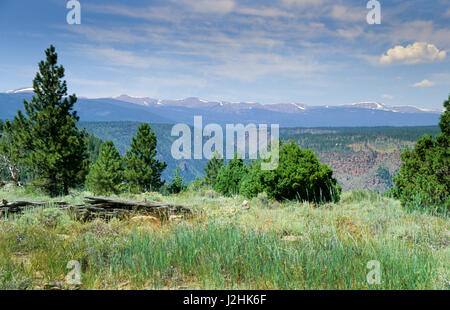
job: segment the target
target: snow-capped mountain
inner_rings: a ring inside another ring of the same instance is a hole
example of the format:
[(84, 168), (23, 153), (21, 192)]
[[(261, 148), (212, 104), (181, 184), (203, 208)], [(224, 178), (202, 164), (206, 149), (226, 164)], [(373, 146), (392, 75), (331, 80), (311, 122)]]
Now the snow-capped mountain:
[(348, 105), (339, 105), (342, 107), (348, 107), (361, 108), (375, 110), (389, 111), (393, 112), (404, 113), (441, 113), (441, 111), (437, 110), (428, 109), (411, 106), (397, 106), (389, 107), (381, 103), (377, 102), (361, 102), (357, 103), (353, 103)]
[(26, 87), (28, 88), (23, 88), (12, 90), (8, 90), (4, 93), (8, 94), (12, 94), (25, 93), (33, 93), (34, 91), (35, 90), (31, 87)]
[(300, 103), (284, 103), (263, 105), (263, 104), (252, 102), (237, 102), (215, 101), (210, 101), (194, 97), (184, 98), (186, 99), (166, 100), (160, 100), (147, 97), (137, 97), (126, 95), (111, 97), (113, 99), (131, 103), (146, 106), (164, 106), (196, 108), (211, 108), (229, 110), (234, 110), (236, 111), (241, 109), (246, 110), (257, 108), (271, 111), (288, 112), (294, 112), (298, 110), (305, 110), (307, 106)]
[[(237, 102), (215, 101), (209, 101), (195, 97), (191, 97), (183, 99), (171, 100), (160, 100), (147, 97), (134, 97), (126, 95), (116, 96), (111, 98), (114, 99), (126, 102), (147, 106), (157, 105), (162, 106), (175, 106), (193, 108), (215, 108), (220, 107), (223, 109), (237, 110), (242, 109), (246, 110), (256, 108), (270, 111), (285, 112), (295, 112), (304, 111), (308, 109), (321, 108), (325, 107), (329, 109), (330, 105), (322, 106), (308, 106), (302, 103), (288, 103), (262, 104), (254, 102)], [(396, 106), (390, 107), (378, 102), (357, 102), (357, 103), (337, 105), (333, 107), (356, 108), (372, 110), (397, 112), (402, 113), (420, 113), (424, 112), (435, 113), (439, 113), (442, 111), (420, 108), (412, 106)]]
[(339, 106), (345, 107), (349, 107), (360, 108), (376, 110), (384, 110), (386, 111), (391, 110), (388, 107), (381, 103), (377, 102), (360, 102), (356, 103), (348, 104), (341, 105)]
[(412, 106), (395, 106), (390, 109), (394, 112), (409, 113), (423, 113), (421, 112), (430, 113), (439, 113), (443, 111), (441, 111), (430, 109), (421, 108)]
[[(204, 123), (253, 123), (266, 124), (275, 123), (283, 127), (321, 127), (376, 126), (405, 126), (436, 125), (439, 121), (439, 116), (443, 111), (431, 110), (408, 106), (390, 107), (378, 102), (361, 102), (339, 105), (308, 106), (302, 103), (287, 103), (263, 104), (252, 102), (240, 102), (210, 101), (194, 97), (174, 100), (165, 100), (146, 97), (135, 97), (127, 95), (122, 95), (114, 97), (91, 99), (79, 97), (75, 107), (82, 121), (137, 121), (159, 123), (185, 123), (192, 124), (194, 116), (203, 116)], [(11, 118), (15, 115), (18, 109), (23, 109), (23, 100), (32, 97), (32, 88), (23, 88), (16, 90), (0, 93), (0, 119)]]
[(137, 97), (129, 96), (124, 94), (119, 96), (113, 97), (111, 98), (117, 100), (131, 103), (145, 106), (149, 106), (154, 104), (157, 103), (158, 100), (147, 97)]

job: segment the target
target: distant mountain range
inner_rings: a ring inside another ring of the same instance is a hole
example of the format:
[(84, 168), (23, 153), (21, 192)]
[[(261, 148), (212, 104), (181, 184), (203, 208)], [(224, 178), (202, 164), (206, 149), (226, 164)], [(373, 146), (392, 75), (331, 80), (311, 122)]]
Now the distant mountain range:
[[(264, 104), (249, 102), (224, 102), (208, 101), (197, 98), (190, 98), (175, 100), (161, 100), (145, 97), (144, 98), (123, 95), (115, 97), (94, 99), (79, 97), (75, 107), (82, 121), (132, 121), (169, 124), (178, 123), (192, 124), (195, 115), (203, 116), (203, 124), (212, 123), (224, 124), (233, 123), (280, 124), (280, 127), (330, 127), (395, 126), (418, 126), (437, 125), (441, 111), (425, 109), (409, 106), (403, 106), (389, 107), (379, 102), (364, 102), (340, 105), (311, 106), (301, 103), (286, 103)], [(16, 113), (18, 109), (23, 109), (23, 99), (30, 99), (33, 94), (33, 88), (24, 88), (0, 93), (0, 119), (11, 119)]]

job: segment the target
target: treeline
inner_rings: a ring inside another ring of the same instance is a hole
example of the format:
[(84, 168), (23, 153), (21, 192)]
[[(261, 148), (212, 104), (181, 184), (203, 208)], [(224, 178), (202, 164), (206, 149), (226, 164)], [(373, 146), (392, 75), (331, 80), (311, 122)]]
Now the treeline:
[(412, 142), (416, 141), (425, 134), (435, 136), (439, 134), (440, 130), (438, 126), (425, 126), (421, 127), (416, 127), (398, 128), (394, 127), (352, 128), (315, 128), (312, 133), (300, 128), (285, 128), (280, 131), (280, 138), (292, 140), (303, 148), (308, 148), (318, 152), (326, 152), (333, 150), (342, 154), (351, 153), (354, 151), (348, 146), (354, 144), (361, 144), (378, 145), (381, 147), (390, 148), (394, 147), (406, 148)]
[[(388, 127), (366, 128), (330, 128), (324, 129), (280, 128), (280, 136), (283, 141), (293, 141), (303, 149), (310, 149), (319, 155), (320, 161), (330, 163), (336, 160), (339, 164), (355, 154), (366, 153), (372, 153), (376, 156), (380, 153), (395, 153), (394, 157), (397, 158), (397, 152), (407, 148), (412, 148), (417, 140), (425, 134), (437, 135), (441, 131), (437, 125), (428, 127), (414, 127), (392, 128)], [(172, 181), (173, 175), (173, 170), (180, 166), (180, 175), (188, 182), (194, 181), (196, 177), (203, 177), (207, 159), (198, 160), (190, 159), (174, 159), (171, 155), (171, 145), (177, 138), (170, 135), (173, 124), (155, 124), (151, 123), (151, 127), (157, 137), (158, 143), (157, 148), (158, 152), (157, 159), (166, 161), (167, 167), (161, 176), (166, 180)], [(86, 128), (87, 132), (91, 133), (105, 141), (113, 141), (120, 154), (124, 156), (129, 147), (132, 139), (141, 123), (132, 121), (98, 122), (86, 122), (80, 121), (78, 124), (79, 128)], [(392, 160), (387, 159), (382, 166), (389, 167), (391, 172), (398, 170), (399, 166)], [(340, 174), (334, 174), (339, 179)], [(386, 182), (391, 183), (391, 177)]]

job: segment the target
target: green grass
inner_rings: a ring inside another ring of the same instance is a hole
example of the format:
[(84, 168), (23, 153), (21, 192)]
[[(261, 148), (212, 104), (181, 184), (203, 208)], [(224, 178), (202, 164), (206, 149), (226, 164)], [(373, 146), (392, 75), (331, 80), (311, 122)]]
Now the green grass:
[[(71, 260), (78, 260), (82, 266), (82, 289), (150, 289), (173, 288), (214, 289), (448, 289), (450, 277), (450, 224), (447, 217), (403, 210), (398, 201), (383, 197), (373, 192), (344, 192), (341, 202), (320, 205), (289, 202), (281, 203), (266, 201), (264, 197), (251, 200), (249, 211), (242, 208), (243, 197), (224, 198), (213, 192), (203, 190), (165, 197), (155, 193), (122, 196), (128, 198), (162, 200), (188, 205), (200, 212), (198, 216), (184, 221), (168, 223), (155, 227), (118, 220), (81, 223), (74, 220), (72, 216), (51, 206), (29, 211), (22, 217), (4, 218), (0, 223), (0, 289), (30, 289), (43, 288), (46, 282), (63, 282), (68, 271), (66, 265)], [(377, 259), (381, 265), (381, 284), (369, 285), (366, 280), (367, 262)], [(25, 199), (23, 189), (0, 189), (0, 198), (11, 200)], [(58, 198), (79, 202), (82, 194)], [(46, 198), (29, 194), (37, 200)]]

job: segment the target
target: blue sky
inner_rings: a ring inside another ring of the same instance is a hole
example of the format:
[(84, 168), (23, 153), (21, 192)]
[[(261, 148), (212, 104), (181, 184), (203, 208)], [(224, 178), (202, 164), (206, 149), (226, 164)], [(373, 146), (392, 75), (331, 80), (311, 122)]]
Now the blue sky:
[(90, 97), (114, 96), (124, 94), (162, 99), (176, 99), (194, 96), (209, 100), (246, 101), (266, 103), (297, 102), (312, 105), (332, 105), (375, 100), (390, 105), (412, 105), (429, 108), (441, 108), (450, 91), (450, 2), (446, 0), (380, 1), (382, 16), (381, 25), (369, 25), (366, 21), (368, 0), (273, 0), (269, 1), (219, 0), (109, 1), (81, 0), (81, 25), (69, 25), (66, 21), (66, 0), (42, 0), (38, 1), (0, 0), (0, 91), (30, 86), (45, 48), (53, 43), (65, 68), (70, 93)]

